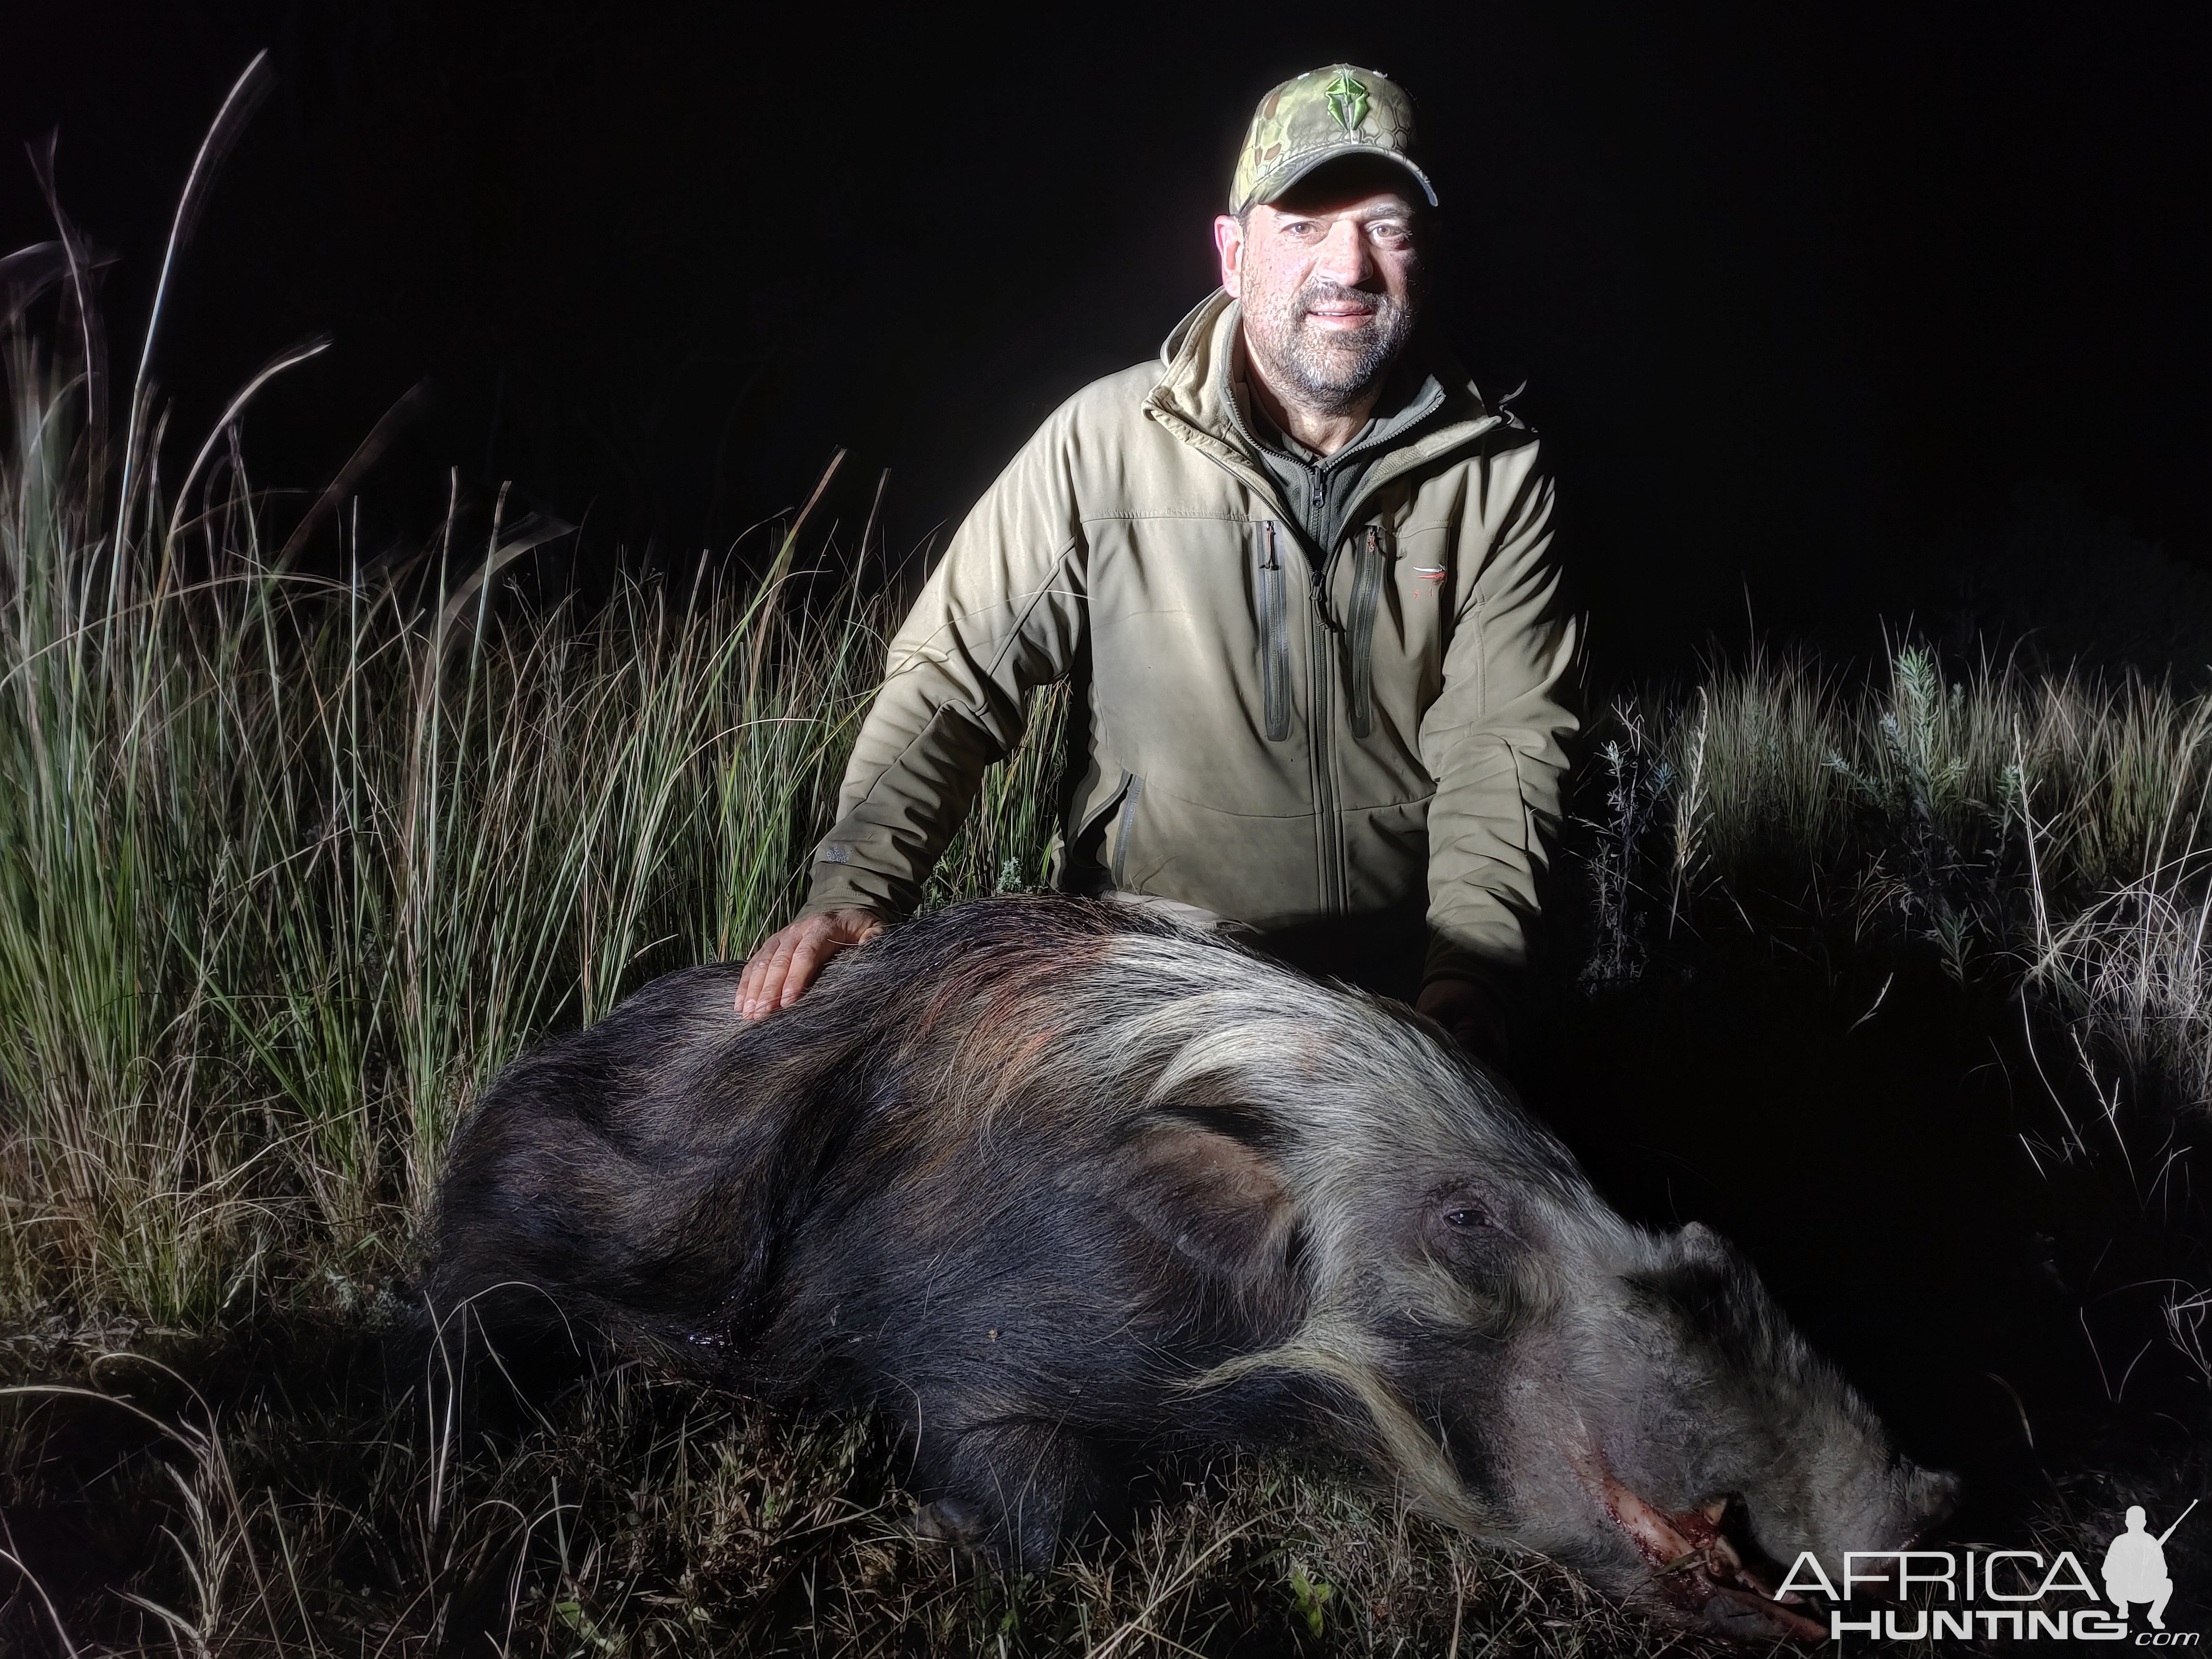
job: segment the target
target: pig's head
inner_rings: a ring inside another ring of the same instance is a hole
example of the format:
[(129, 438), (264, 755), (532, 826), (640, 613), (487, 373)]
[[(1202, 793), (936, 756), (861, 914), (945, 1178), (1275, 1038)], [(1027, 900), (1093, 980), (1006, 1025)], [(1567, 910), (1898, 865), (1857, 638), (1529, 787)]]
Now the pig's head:
[(1395, 1005), (1314, 990), (1305, 1006), (1287, 1006), (1279, 981), (1262, 1007), (1220, 981), (1155, 1018), (1158, 1035), (1182, 1036), (1149, 1091), (1154, 1109), (1246, 1110), (1261, 1118), (1274, 1224), (1251, 1235), (1298, 1275), (1301, 1316), (1289, 1340), (1209, 1372), (1201, 1387), (1285, 1370), (1326, 1379), (1334, 1397), (1357, 1401), (1353, 1427), (1425, 1508), (1482, 1536), (1525, 1545), (1576, 1567), (1611, 1593), (1741, 1636), (1825, 1638), (1802, 1597), (1774, 1597), (1782, 1568), (1810, 1550), (1835, 1577), (1844, 1552), (1902, 1547), (1948, 1514), (1957, 1483), (1904, 1459), (1865, 1402), (1791, 1328), (1746, 1262), (1722, 1238), (1696, 1224), (1664, 1236), (1630, 1224), (1600, 1198), (1569, 1152), (1492, 1080)]
[(1525, 1401), (1534, 1436), (1492, 1435), (1487, 1454), (1520, 1479), (1540, 1515), (1574, 1516), (1546, 1544), (1532, 1518), (1522, 1534), (1616, 1589), (1632, 1588), (1745, 1635), (1792, 1625), (1768, 1600), (1781, 1566), (1809, 1550), (1839, 1583), (1844, 1552), (1905, 1548), (1950, 1513), (1958, 1483), (1901, 1457), (1864, 1401), (1794, 1330), (1734, 1247), (1697, 1223), (1663, 1237), (1531, 1205), (1519, 1217), (1529, 1248), (1565, 1270), (1548, 1310), (1505, 1338), (1516, 1397)]
[(1377, 1253), (1376, 1287), (1395, 1280), (1394, 1316), (1379, 1326), (1377, 1358), (1395, 1394), (1439, 1429), (1455, 1474), (1492, 1526), (1581, 1570), (1614, 1594), (1659, 1605), (1735, 1634), (1825, 1637), (1800, 1598), (1773, 1599), (1783, 1566), (1810, 1550), (1836, 1577), (1844, 1552), (1905, 1547), (1950, 1511), (1956, 1482), (1902, 1458), (1863, 1400), (1790, 1328), (1748, 1266), (1723, 1239), (1695, 1224), (1665, 1237), (1628, 1226), (1577, 1180), (1559, 1186), (1446, 1176), (1425, 1186), (1409, 1164), (1375, 1170), (1370, 1200), (1384, 1211), (1410, 1198), (1416, 1213), (1395, 1252)]

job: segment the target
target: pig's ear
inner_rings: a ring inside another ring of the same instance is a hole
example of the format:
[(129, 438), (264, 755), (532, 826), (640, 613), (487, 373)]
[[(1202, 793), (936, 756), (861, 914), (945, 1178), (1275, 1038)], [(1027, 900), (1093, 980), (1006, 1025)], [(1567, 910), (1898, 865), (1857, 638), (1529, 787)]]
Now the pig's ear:
[(1129, 1209), (1153, 1235), (1212, 1273), (1237, 1280), (1263, 1280), (1285, 1268), (1294, 1218), (1294, 1206), (1280, 1173), (1264, 1151), (1243, 1139), (1213, 1129), (1171, 1120), (1143, 1129), (1127, 1146), (1122, 1192)]

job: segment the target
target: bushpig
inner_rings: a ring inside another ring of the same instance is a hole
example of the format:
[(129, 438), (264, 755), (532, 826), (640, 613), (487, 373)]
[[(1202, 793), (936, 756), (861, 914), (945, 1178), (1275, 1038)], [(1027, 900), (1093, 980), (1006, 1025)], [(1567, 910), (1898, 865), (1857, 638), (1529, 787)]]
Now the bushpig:
[(1402, 1005), (1317, 982), (1219, 938), (1119, 906), (1049, 896), (968, 903), (896, 927), (837, 961), (804, 1000), (757, 1024), (736, 1018), (731, 964), (678, 971), (647, 985), (597, 1024), (526, 1053), (501, 1074), (459, 1131), (440, 1186), (422, 1285), (434, 1310), (462, 1306), (514, 1340), (569, 1322), (712, 1382), (773, 1400), (877, 1411), (910, 1440), (921, 1529), (1015, 1564), (1038, 1565), (1095, 1517), (1111, 1524), (1140, 1470), (1179, 1449), (1305, 1443), (1344, 1453), (1449, 1523), (1569, 1563), (1605, 1589), (1741, 1635), (1823, 1637), (1796, 1595), (1774, 1600), (1772, 1562), (1904, 1547), (1948, 1510), (1956, 1483), (1901, 1457), (1866, 1404), (1791, 1328), (1741, 1257), (1702, 1225), (1658, 1235), (1623, 1220), (1506, 1088)]

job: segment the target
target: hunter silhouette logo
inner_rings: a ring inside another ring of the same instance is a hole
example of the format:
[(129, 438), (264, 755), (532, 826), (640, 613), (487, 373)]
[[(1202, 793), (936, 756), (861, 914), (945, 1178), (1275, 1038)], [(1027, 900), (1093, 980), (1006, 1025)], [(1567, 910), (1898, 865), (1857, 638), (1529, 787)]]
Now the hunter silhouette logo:
[(2126, 1530), (2111, 1540), (2103, 1565), (2102, 1576), (2108, 1596), (2122, 1619), (2129, 1618), (2130, 1603), (2149, 1602), (2148, 1623), (2154, 1631), (2165, 1629), (2162, 1615), (2174, 1589), (2166, 1571), (2162, 1546), (2197, 1504), (2193, 1501), (2165, 1532), (2154, 1537), (2147, 1532), (2147, 1515), (2142, 1506), (2130, 1506), (2125, 1513)]
[(1330, 112), (1346, 134), (1353, 133), (1364, 119), (1370, 108), (1369, 93), (1365, 85), (1346, 71), (1340, 70), (1326, 90), (1327, 103)]
[[(2112, 1539), (2103, 1559), (2101, 1598), (2080, 1555), (2066, 1550), (2048, 1559), (2041, 1550), (2012, 1548), (1961, 1552), (1910, 1548), (1846, 1552), (1836, 1578), (1811, 1552), (1801, 1553), (1776, 1592), (1786, 1602), (1800, 1593), (1816, 1589), (1835, 1604), (1828, 1613), (1831, 1640), (1856, 1635), (1900, 1642), (1931, 1639), (2129, 1641), (2136, 1647), (2197, 1647), (2200, 1632), (2167, 1631), (2162, 1616), (2173, 1592), (2163, 1547), (2201, 1500), (2193, 1500), (2161, 1534), (2148, 1533), (2145, 1509), (2132, 1505), (2125, 1513), (2125, 1529)], [(2148, 1627), (2130, 1633), (2130, 1607), (2148, 1604)], [(1890, 1606), (1864, 1607), (1857, 1594), (1865, 1586)]]

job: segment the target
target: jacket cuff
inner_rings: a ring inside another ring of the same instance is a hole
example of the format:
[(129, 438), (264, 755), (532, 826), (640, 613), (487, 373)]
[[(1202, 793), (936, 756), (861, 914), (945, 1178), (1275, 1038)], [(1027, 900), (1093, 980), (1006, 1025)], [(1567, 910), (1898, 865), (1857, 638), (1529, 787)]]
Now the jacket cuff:
[(817, 888), (811, 892), (806, 901), (793, 916), (792, 921), (801, 921), (817, 915), (847, 910), (862, 910), (875, 915), (888, 925), (901, 919), (889, 911), (882, 903), (860, 895), (823, 890)]
[(1422, 976), (1423, 985), (1442, 980), (1457, 980), (1477, 983), (1502, 998), (1518, 977), (1523, 964), (1522, 951), (1509, 959), (1497, 954), (1481, 951), (1463, 942), (1432, 929)]
[(915, 907), (902, 892), (907, 884), (896, 877), (860, 860), (864, 849), (832, 831), (830, 837), (817, 846), (811, 867), (808, 896), (798, 913), (799, 919), (842, 909), (866, 909), (890, 922), (902, 919)]

